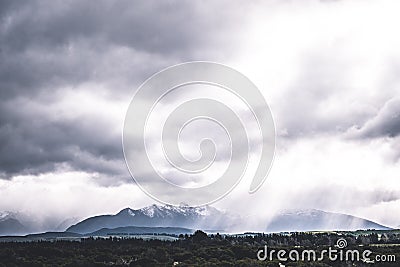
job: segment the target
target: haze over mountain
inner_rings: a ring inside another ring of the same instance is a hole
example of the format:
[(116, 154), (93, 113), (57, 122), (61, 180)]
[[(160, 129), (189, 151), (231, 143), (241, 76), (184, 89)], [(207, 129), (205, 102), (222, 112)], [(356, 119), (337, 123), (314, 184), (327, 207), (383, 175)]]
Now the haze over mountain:
[(16, 217), (16, 214), (15, 214), (11, 212), (0, 212), (0, 234), (3, 235), (23, 234), (28, 232), (28, 230), (24, 225), (20, 223)]
[[(130, 226), (163, 227), (179, 227), (193, 229), (199, 229), (211, 231), (232, 232), (241, 232), (240, 225), (245, 225), (247, 221), (252, 219), (252, 217), (246, 217), (221, 211), (210, 206), (193, 208), (194, 207), (182, 206), (177, 207), (167, 205), (165, 206), (153, 205), (141, 209), (135, 210), (127, 208), (114, 215), (105, 215), (88, 218), (68, 228), (67, 231), (76, 233), (85, 234), (90, 233), (103, 228), (113, 228)], [(317, 210), (297, 210), (284, 212), (273, 217), (271, 221), (266, 223), (265, 231), (270, 232), (299, 231), (351, 230), (366, 229), (386, 230), (390, 228), (368, 220), (349, 215), (328, 212)]]
[[(70, 233), (82, 235), (100, 235), (117, 232), (134, 234), (153, 233), (188, 233), (194, 230), (199, 229), (210, 232), (233, 233), (239, 233), (249, 230), (242, 227), (249, 221), (256, 218), (251, 217), (247, 217), (222, 211), (210, 206), (199, 207), (160, 205), (152, 205), (139, 209), (126, 208), (113, 215), (101, 215), (88, 218), (66, 228), (68, 222), (76, 221), (76, 219), (67, 219), (59, 226), (63, 229), (54, 229), (54, 231), (66, 231), (63, 233)], [(265, 228), (258, 231), (275, 232), (312, 231), (347, 230), (351, 231), (361, 229), (367, 229), (386, 230), (390, 228), (368, 220), (349, 215), (327, 212), (319, 210), (295, 210), (283, 212), (275, 216), (269, 221), (265, 222)], [(4, 212), (0, 214), (0, 235), (20, 235), (38, 232), (28, 225), (29, 221), (20, 222), (17, 215), (9, 212)]]
[(341, 230), (347, 230), (351, 231), (361, 229), (389, 230), (390, 228), (368, 220), (349, 215), (327, 212), (313, 209), (311, 210), (293, 211), (289, 211), (276, 215), (268, 225), (266, 229), (269, 232), (281, 232), (286, 231), (290, 232), (297, 231), (318, 231)]

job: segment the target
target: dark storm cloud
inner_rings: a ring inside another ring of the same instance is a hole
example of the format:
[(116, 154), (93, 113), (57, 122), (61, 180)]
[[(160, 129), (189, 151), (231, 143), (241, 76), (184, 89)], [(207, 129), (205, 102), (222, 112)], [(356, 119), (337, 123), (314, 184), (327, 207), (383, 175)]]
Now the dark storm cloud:
[(19, 173), (40, 173), (53, 170), (56, 164), (64, 163), (77, 169), (81, 170), (108, 173), (109, 174), (118, 174), (119, 167), (114, 166), (116, 161), (122, 161), (122, 153), (119, 145), (121, 137), (106, 131), (107, 124), (94, 118), (86, 117), (81, 117), (74, 119), (65, 119), (58, 121), (51, 118), (45, 113), (36, 111), (32, 112), (28, 105), (24, 107), (24, 101), (10, 101), (6, 103), (3, 102), (0, 108), (0, 169), (4, 172), (12, 174)]
[(135, 69), (128, 77), (125, 72), (119, 78), (130, 81), (144, 78), (160, 68), (183, 60), (196, 59), (196, 53), (206, 50), (212, 53), (222, 53), (222, 51), (213, 51), (213, 46), (222, 42), (226, 51), (230, 40), (221, 34), (228, 25), (227, 18), (234, 14), (233, 9), (226, 8), (216, 14), (213, 8), (200, 2), (196, 3), (181, 2), (178, 9), (176, 2), (132, 1), (93, 1), (42, 1), (18, 2), (5, 4), (1, 12), (0, 41), (0, 69), (1, 93), (2, 99), (10, 94), (15, 95), (22, 92), (34, 94), (35, 90), (48, 89), (61, 84), (75, 84), (90, 79), (105, 80), (104, 74), (110, 74), (107, 70), (113, 67), (102, 62), (115, 48), (127, 48), (138, 54), (148, 54), (164, 58), (164, 62), (158, 64), (151, 57), (144, 62), (135, 57), (130, 58)]
[[(221, 26), (224, 22), (220, 13), (216, 16), (212, 14), (212, 8), (201, 3), (195, 4), (188, 2), (181, 2), (167, 1), (162, 2), (154, 1), (98, 1), (94, 3), (90, 1), (57, 1), (45, 2), (39, 1), (21, 5), (17, 8), (10, 8), (8, 13), (4, 15), (3, 35), (7, 40), (6, 49), (11, 50), (23, 50), (28, 49), (33, 45), (52, 47), (61, 46), (80, 39), (90, 40), (94, 44), (100, 44), (104, 43), (126, 46), (153, 53), (178, 53), (185, 52), (186, 55), (196, 49), (197, 45), (208, 45), (213, 42), (220, 33), (212, 30), (215, 25)], [(230, 9), (219, 11), (226, 15)], [(207, 19), (201, 17), (208, 14)]]
[[(164, 67), (183, 61), (212, 58), (228, 52), (233, 39), (223, 35), (229, 28), (236, 25), (237, 8), (228, 8), (223, 1), (211, 6), (203, 2), (180, 2), (168, 1), (163, 2), (149, 1), (28, 1), (2, 1), (0, 11), (0, 171), (5, 178), (22, 173), (41, 173), (54, 170), (59, 164), (66, 164), (73, 169), (120, 175), (123, 164), (120, 134), (115, 134), (107, 123), (101, 117), (80, 115), (72, 119), (61, 118), (55, 121), (48, 113), (52, 109), (34, 110), (31, 105), (23, 105), (24, 101), (45, 107), (54, 101), (61, 101), (54, 96), (63, 96), (64, 90), (76, 90), (86, 83), (101, 85), (108, 90), (111, 102), (113, 97), (126, 99), (131, 97), (133, 90), (150, 75)], [(223, 51), (214, 47), (224, 47)]]
[(370, 138), (379, 137), (396, 137), (400, 135), (400, 98), (394, 98), (385, 103), (383, 107), (379, 111), (377, 115), (365, 123), (356, 133), (357, 136)]

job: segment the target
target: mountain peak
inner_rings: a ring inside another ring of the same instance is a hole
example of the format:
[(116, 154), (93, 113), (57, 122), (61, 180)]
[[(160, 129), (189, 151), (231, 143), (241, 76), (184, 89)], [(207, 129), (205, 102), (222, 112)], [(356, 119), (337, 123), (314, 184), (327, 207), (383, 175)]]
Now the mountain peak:
[(126, 208), (114, 215), (106, 215), (89, 218), (79, 223), (68, 228), (66, 231), (78, 233), (90, 233), (102, 228), (113, 228), (130, 226), (163, 227), (180, 227), (194, 229), (212, 229), (216, 227), (221, 230), (221, 224), (226, 225), (232, 221), (226, 218), (226, 214), (215, 208), (207, 206), (197, 207), (191, 207), (187, 205), (171, 206), (173, 205), (160, 205), (154, 204), (138, 209)]
[(354, 216), (340, 213), (329, 212), (315, 209), (308, 209), (304, 210), (287, 210), (275, 216), (269, 223), (267, 227), (268, 232), (297, 231), (317, 231), (340, 230), (348, 230), (369, 229), (386, 230), (390, 228), (368, 220)]
[(8, 211), (0, 211), (0, 221), (3, 221), (9, 219), (14, 219), (16, 218), (16, 214), (12, 212)]
[(27, 231), (26, 227), (19, 222), (17, 218), (17, 214), (12, 212), (6, 211), (2, 211), (4, 212), (0, 212), (0, 234), (4, 235), (7, 234), (15, 234), (24, 233)]

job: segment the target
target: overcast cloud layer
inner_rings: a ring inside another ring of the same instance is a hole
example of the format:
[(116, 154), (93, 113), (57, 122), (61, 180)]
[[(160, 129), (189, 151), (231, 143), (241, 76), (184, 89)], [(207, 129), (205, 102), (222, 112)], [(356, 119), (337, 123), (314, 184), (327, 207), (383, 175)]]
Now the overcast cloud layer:
[[(115, 1), (1, 1), (0, 10), (0, 210), (48, 213), (59, 218), (80, 217), (119, 210), (127, 206), (137, 207), (154, 202), (135, 186), (125, 166), (121, 143), (121, 130), (126, 109), (136, 88), (152, 74), (170, 65), (193, 60), (215, 61), (232, 66), (248, 76), (260, 89), (271, 106), (277, 128), (277, 155), (271, 174), (260, 191), (248, 196), (247, 191), (251, 178), (246, 176), (242, 184), (216, 206), (241, 212), (245, 210), (264, 218), (284, 208), (316, 208), (358, 215), (391, 226), (400, 225), (400, 133), (400, 37), (397, 33), (400, 20), (396, 11), (400, 8), (396, 1), (300, 1), (183, 1)], [(79, 205), (83, 199), (92, 199), (85, 205)], [(54, 200), (64, 195), (62, 203)], [(64, 212), (59, 212), (58, 205), (63, 205)], [(103, 196), (105, 201), (96, 201)]]

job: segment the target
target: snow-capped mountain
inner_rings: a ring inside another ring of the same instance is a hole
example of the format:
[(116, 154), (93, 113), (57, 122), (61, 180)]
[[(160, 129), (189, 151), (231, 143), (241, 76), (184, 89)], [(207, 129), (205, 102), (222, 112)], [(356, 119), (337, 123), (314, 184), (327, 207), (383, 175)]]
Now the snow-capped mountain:
[(11, 235), (27, 233), (28, 231), (26, 227), (22, 224), (21, 224), (17, 218), (16, 214), (11, 212), (5, 211), (4, 212), (0, 212), (0, 235)]
[(193, 229), (216, 230), (223, 230), (232, 227), (232, 222), (238, 223), (238, 220), (231, 220), (232, 215), (226, 213), (209, 206), (201, 207), (191, 207), (183, 205), (179, 206), (175, 206), (167, 205), (163, 206), (159, 205), (152, 205), (150, 206), (135, 210), (130, 208), (123, 209), (118, 213), (114, 215), (104, 215), (92, 217), (85, 220), (68, 228), (66, 231), (83, 234), (93, 232), (103, 228), (113, 228), (131, 226), (160, 227), (179, 227)]
[(368, 220), (349, 215), (327, 212), (313, 209), (311, 210), (300, 210), (286, 211), (275, 216), (266, 228), (267, 232), (304, 231), (318, 231), (341, 230), (375, 229), (378, 230), (388, 230), (390, 228)]
[[(260, 220), (256, 217), (244, 217), (219, 210), (210, 206), (200, 207), (191, 207), (184, 205), (178, 206), (162, 205), (153, 205), (139, 209), (126, 208), (113, 215), (102, 215), (88, 218), (67, 228), (67, 226), (78, 221), (75, 219), (68, 219), (62, 222), (58, 227), (53, 229), (57, 231), (64, 231), (79, 234), (87, 234), (94, 233), (106, 228), (111, 229), (126, 227), (132, 227), (153, 229), (159, 231), (155, 228), (168, 227), (186, 229), (185, 231), (197, 230), (198, 229), (211, 232), (239, 232), (248, 231), (244, 228), (249, 222)], [(327, 212), (319, 210), (293, 210), (280, 213), (274, 217), (270, 221), (265, 223), (264, 231), (269, 232), (317, 231), (370, 229), (385, 230), (389, 228), (371, 221), (349, 215)], [(10, 235), (36, 233), (42, 231), (34, 225), (36, 223), (32, 220), (27, 220), (23, 215), (10, 212), (0, 212), (0, 235)], [(255, 231), (263, 231), (261, 228)]]

